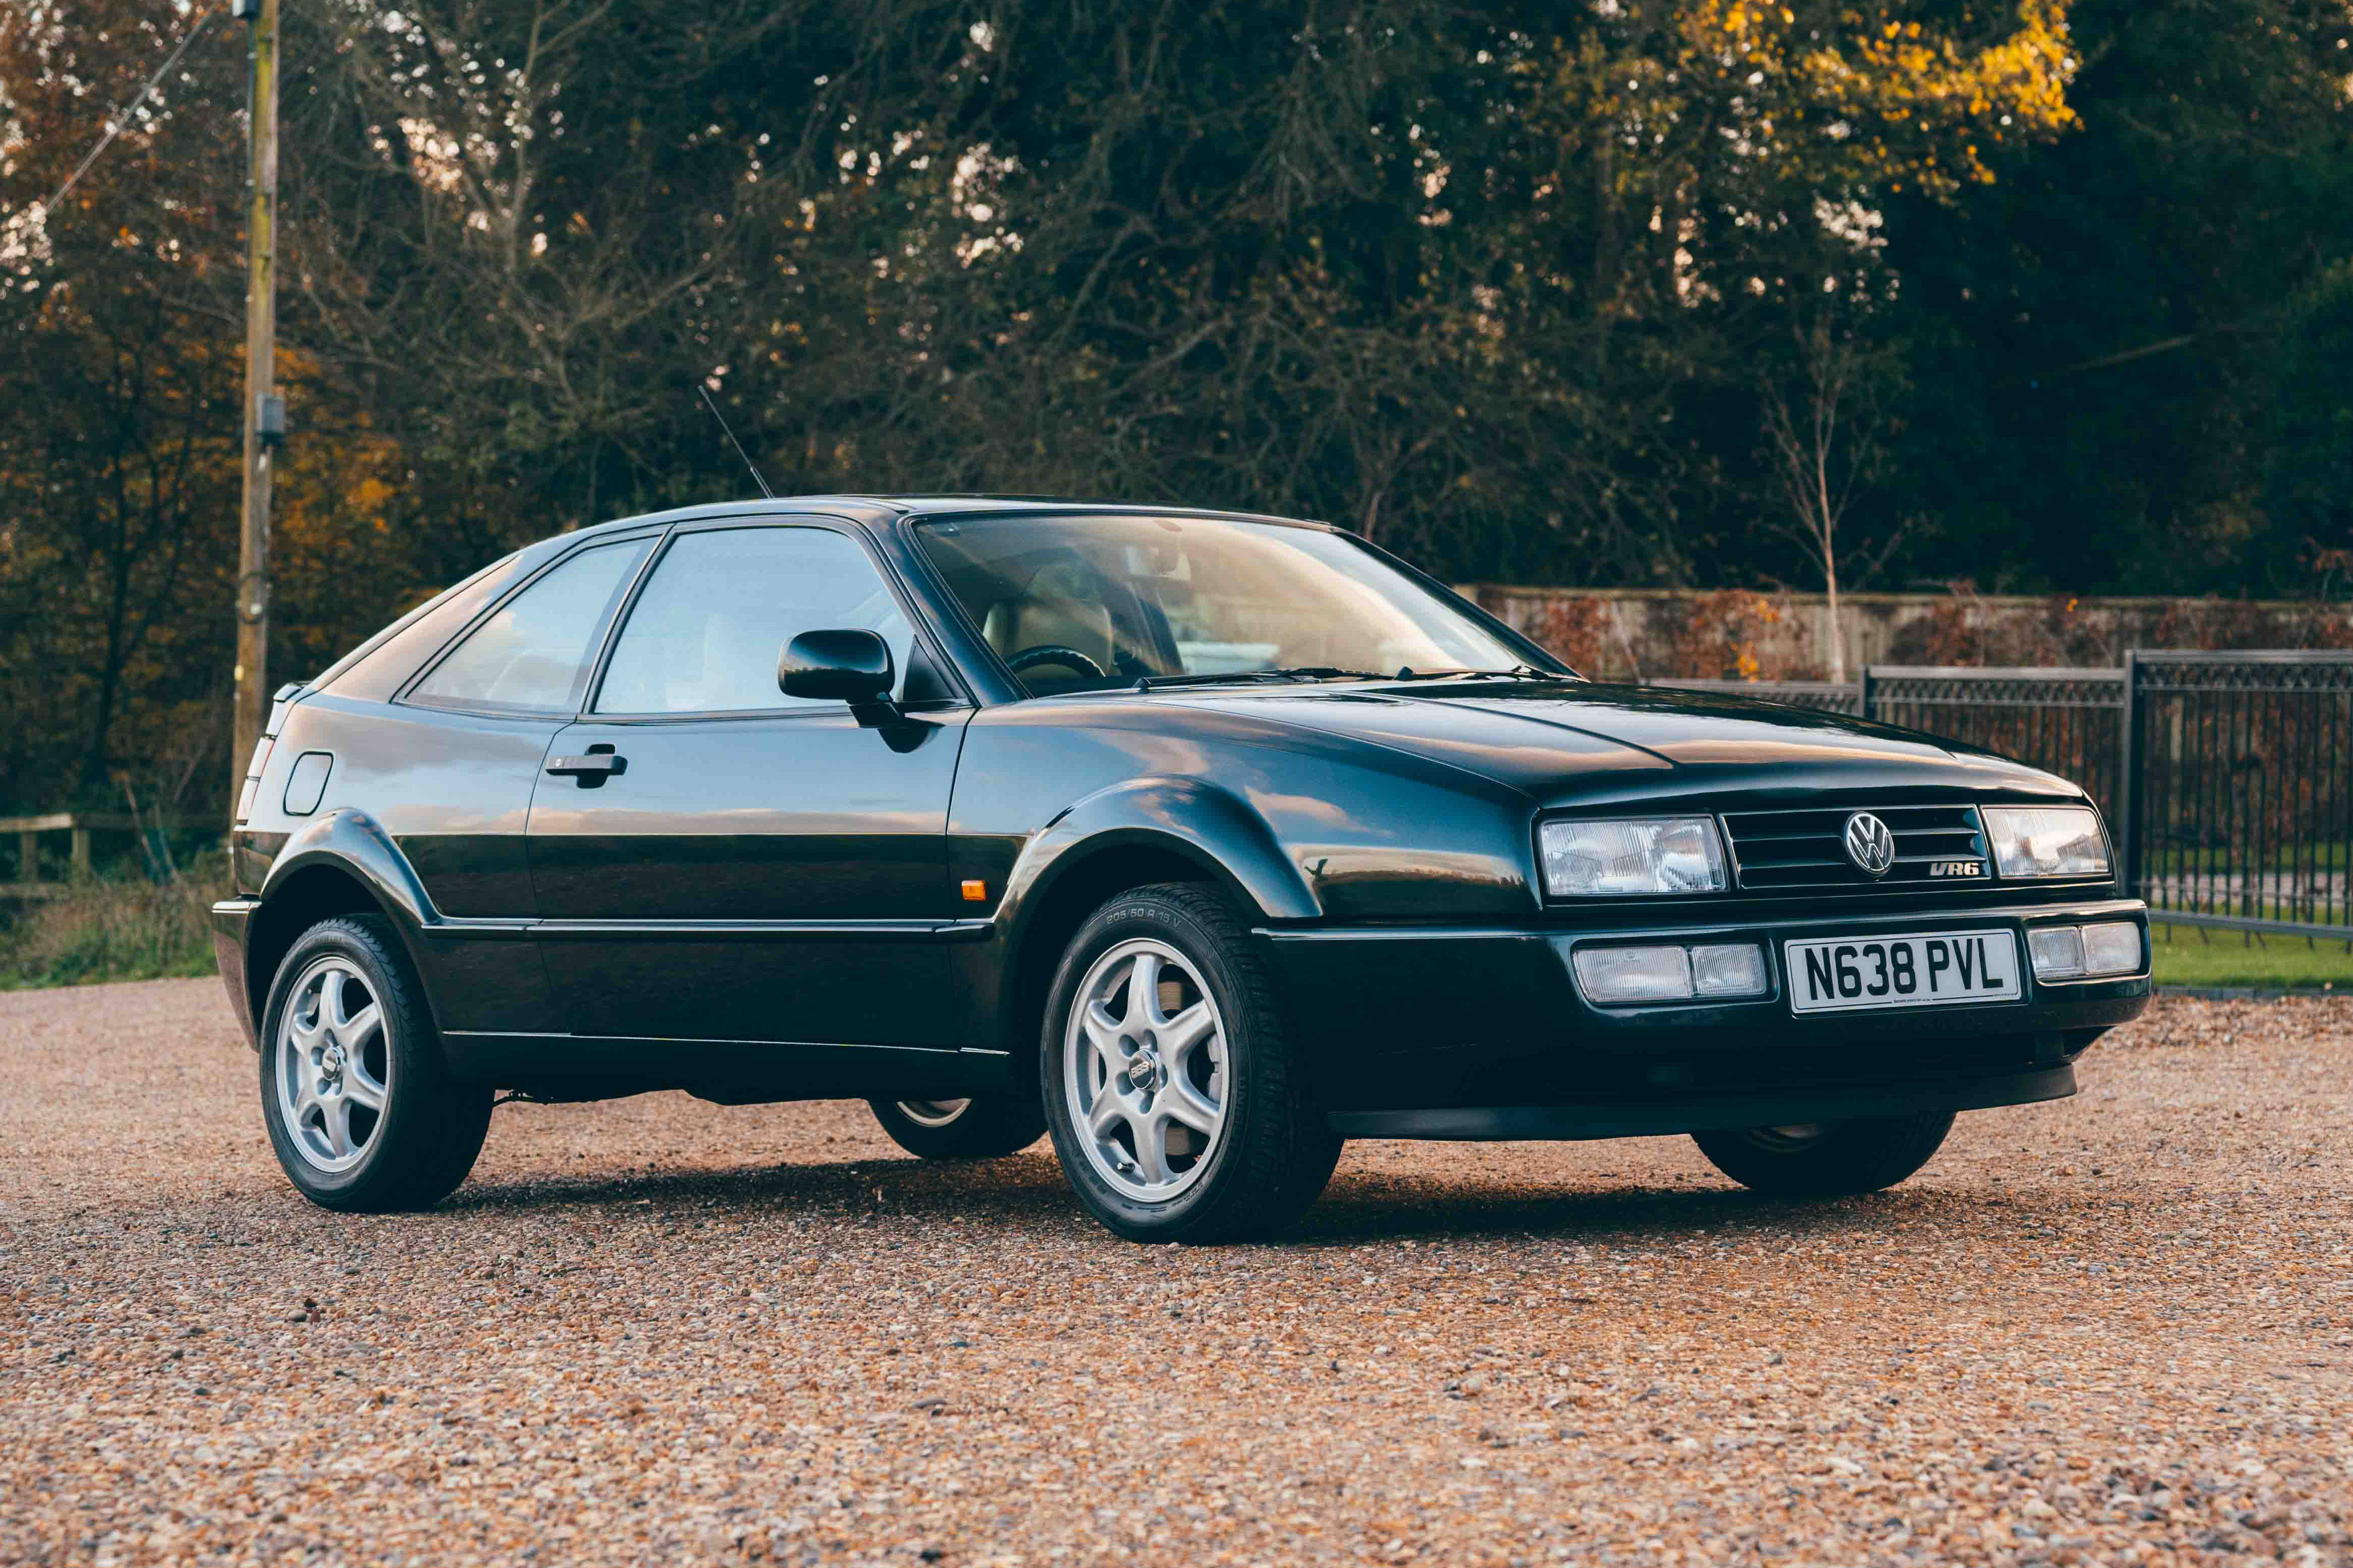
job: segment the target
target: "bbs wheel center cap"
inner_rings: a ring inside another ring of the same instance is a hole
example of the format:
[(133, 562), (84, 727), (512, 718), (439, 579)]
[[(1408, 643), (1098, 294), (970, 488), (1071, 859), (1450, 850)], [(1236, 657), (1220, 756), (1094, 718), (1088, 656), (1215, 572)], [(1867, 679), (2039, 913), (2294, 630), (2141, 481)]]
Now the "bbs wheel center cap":
[(1162, 1066), (1157, 1052), (1151, 1045), (1140, 1045), (1127, 1068), (1127, 1076), (1132, 1088), (1140, 1093), (1149, 1095), (1163, 1082)]

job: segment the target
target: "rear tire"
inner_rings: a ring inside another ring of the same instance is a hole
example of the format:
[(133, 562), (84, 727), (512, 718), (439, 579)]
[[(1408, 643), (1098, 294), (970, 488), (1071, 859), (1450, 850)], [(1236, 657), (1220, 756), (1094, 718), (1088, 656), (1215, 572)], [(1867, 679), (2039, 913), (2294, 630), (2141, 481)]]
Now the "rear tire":
[(1921, 1169), (1938, 1150), (1955, 1122), (1952, 1112), (1931, 1112), (1902, 1117), (1788, 1127), (1704, 1131), (1692, 1134), (1700, 1150), (1719, 1171), (1746, 1186), (1764, 1194), (1788, 1196), (1842, 1196), (1878, 1191), (1902, 1182)]
[(335, 917), (314, 925), (297, 940), (280, 965), (262, 1019), (259, 1074), (265, 1124), (280, 1166), (299, 1191), (321, 1207), (347, 1212), (386, 1212), (430, 1207), (457, 1188), (470, 1173), (484, 1140), (494, 1098), (490, 1087), (452, 1083), (424, 992), (387, 921), (373, 915)]
[(1036, 1104), (1003, 1097), (977, 1097), (962, 1100), (894, 1101), (871, 1099), (868, 1102), (883, 1131), (904, 1150), (923, 1159), (991, 1159), (1011, 1154), (1034, 1143), (1045, 1131), (1044, 1113)]
[(1322, 1194), (1343, 1148), (1310, 1094), (1306, 1064), (1286, 1030), (1274, 986), (1240, 919), (1223, 898), (1198, 885), (1170, 882), (1118, 895), (1087, 921), (1072, 940), (1054, 981), (1045, 1016), (1039, 1063), (1048, 1123), (1064, 1174), (1090, 1214), (1121, 1237), (1143, 1242), (1214, 1243), (1269, 1236), (1289, 1226)]

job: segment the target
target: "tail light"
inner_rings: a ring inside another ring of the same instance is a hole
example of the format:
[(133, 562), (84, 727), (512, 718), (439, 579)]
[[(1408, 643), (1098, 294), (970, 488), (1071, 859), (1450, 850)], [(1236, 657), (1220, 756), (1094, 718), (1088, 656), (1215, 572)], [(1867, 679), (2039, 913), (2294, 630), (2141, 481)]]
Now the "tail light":
[(242, 823), (248, 819), (260, 780), (274, 745), (274, 736), (266, 733), (258, 738), (238, 799), (235, 815), (236, 822)]

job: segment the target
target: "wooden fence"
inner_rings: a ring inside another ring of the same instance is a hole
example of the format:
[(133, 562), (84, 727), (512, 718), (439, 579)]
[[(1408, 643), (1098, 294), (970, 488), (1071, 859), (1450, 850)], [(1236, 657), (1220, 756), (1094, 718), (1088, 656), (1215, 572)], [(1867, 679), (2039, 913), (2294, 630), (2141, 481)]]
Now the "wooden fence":
[[(100, 833), (124, 833), (135, 836), (152, 828), (172, 831), (218, 829), (219, 824), (210, 819), (81, 812), (63, 812), (0, 818), (0, 842), (13, 834), (17, 845), (16, 878), (11, 882), (0, 883), (0, 899), (40, 899), (60, 896), (70, 889), (73, 880), (87, 879), (93, 874), (93, 835)], [(41, 847), (45, 835), (67, 834), (69, 880), (44, 880)]]

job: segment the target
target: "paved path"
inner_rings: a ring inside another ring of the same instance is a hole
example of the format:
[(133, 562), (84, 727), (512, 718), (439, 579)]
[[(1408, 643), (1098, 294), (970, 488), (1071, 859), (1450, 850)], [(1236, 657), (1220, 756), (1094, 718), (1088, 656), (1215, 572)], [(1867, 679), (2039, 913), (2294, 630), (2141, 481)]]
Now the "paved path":
[(1212, 1250), (1134, 1247), (1082, 1222), (1042, 1150), (975, 1168), (918, 1167), (849, 1105), (720, 1109), (669, 1094), (604, 1106), (501, 1109), (475, 1179), (432, 1215), (343, 1218), (308, 1207), (281, 1181), (258, 1127), (252, 1063), (209, 982), (0, 995), (0, 1562), (609, 1563), (2167, 1563), (2241, 1553), (2313, 1565), (2353, 1559), (2353, 1005), (2175, 1002), (2095, 1052), (2073, 1102), (1966, 1117), (1939, 1161), (1894, 1194), (1810, 1207), (1756, 1201), (1727, 1187), (1679, 1140), (1572, 1146), (1361, 1145), (1290, 1245)]

